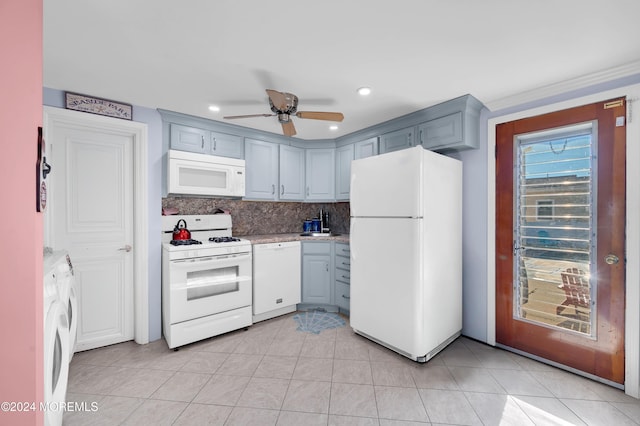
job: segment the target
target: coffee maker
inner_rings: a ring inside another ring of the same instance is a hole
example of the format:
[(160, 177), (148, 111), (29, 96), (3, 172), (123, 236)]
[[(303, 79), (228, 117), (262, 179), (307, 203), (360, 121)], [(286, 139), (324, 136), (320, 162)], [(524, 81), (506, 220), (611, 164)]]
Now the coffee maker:
[(325, 233), (330, 233), (329, 218), (329, 214), (325, 209), (321, 208), (319, 212), (319, 217), (321, 225), (320, 226), (320, 232)]

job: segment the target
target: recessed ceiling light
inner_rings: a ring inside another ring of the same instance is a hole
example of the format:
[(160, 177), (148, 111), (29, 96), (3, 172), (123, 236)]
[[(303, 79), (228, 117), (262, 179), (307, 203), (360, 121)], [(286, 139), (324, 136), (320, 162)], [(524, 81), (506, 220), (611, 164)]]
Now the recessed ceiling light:
[(357, 89), (357, 93), (362, 96), (366, 96), (370, 94), (371, 93), (371, 89), (368, 87), (359, 87), (361, 88)]
[(210, 111), (213, 112), (219, 112), (220, 110), (220, 108), (218, 106), (214, 105), (210, 105), (209, 108)]
[(328, 128), (333, 131), (338, 130), (338, 126), (336, 125), (332, 125)]

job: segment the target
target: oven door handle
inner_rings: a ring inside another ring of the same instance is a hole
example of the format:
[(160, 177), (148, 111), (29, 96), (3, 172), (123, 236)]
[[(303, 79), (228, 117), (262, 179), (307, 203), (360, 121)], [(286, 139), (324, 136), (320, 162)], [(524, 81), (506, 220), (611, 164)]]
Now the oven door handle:
[(235, 259), (242, 262), (245, 258), (250, 259), (251, 255), (250, 253), (242, 253), (240, 254), (234, 254), (215, 256), (200, 257), (196, 258), (178, 259), (172, 260), (171, 264), (179, 265), (192, 264), (198, 262), (207, 262), (216, 263), (227, 260), (231, 259)]
[(238, 276), (235, 278), (230, 280), (210, 281), (198, 284), (191, 284), (177, 283), (171, 285), (171, 291), (186, 290), (200, 288), (222, 286), (227, 284), (236, 283), (240, 284), (251, 281), (251, 276)]

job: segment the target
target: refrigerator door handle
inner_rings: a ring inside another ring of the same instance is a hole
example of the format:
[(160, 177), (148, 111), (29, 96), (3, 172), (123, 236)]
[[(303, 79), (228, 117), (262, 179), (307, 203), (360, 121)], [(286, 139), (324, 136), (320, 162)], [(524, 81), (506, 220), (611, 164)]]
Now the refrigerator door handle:
[[(350, 224), (350, 236), (352, 241), (353, 239), (354, 230), (356, 229), (356, 224), (357, 222), (354, 217), (351, 217)], [(350, 262), (353, 263), (353, 262), (356, 257), (354, 244), (350, 244), (349, 251), (350, 249)]]

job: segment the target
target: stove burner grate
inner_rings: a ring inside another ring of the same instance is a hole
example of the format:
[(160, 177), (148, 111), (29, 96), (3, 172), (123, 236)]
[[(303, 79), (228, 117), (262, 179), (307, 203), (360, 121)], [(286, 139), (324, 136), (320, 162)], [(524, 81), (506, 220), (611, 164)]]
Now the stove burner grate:
[(171, 240), (170, 243), (171, 244), (175, 246), (192, 245), (202, 244), (202, 242), (197, 240), (191, 239), (187, 239), (189, 240)]
[(233, 237), (213, 237), (209, 238), (209, 241), (216, 243), (236, 242), (241, 241), (239, 238)]

